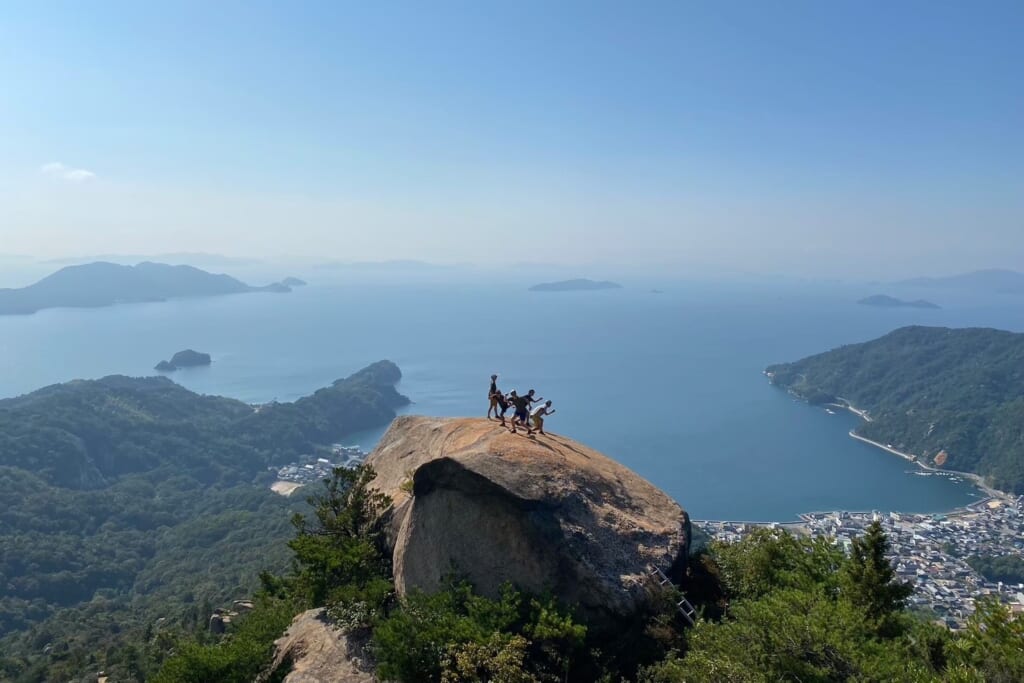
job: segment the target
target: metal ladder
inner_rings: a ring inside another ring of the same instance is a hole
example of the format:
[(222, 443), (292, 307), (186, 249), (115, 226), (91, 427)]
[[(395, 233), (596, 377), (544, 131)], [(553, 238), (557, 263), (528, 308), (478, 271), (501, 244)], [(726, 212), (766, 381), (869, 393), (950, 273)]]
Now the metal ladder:
[[(676, 604), (677, 609), (687, 622), (694, 627), (697, 613), (695, 608), (680, 591), (681, 598)], [(657, 566), (648, 565), (648, 577), (657, 582), (659, 587), (671, 586), (675, 587), (670, 578)]]

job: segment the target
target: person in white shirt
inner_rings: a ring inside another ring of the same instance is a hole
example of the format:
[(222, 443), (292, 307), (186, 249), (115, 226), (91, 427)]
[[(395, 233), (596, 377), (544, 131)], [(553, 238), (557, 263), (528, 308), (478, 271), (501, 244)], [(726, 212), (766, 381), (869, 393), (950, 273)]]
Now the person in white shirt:
[(543, 435), (545, 433), (543, 428), (545, 416), (554, 414), (556, 412), (552, 407), (552, 401), (548, 400), (543, 404), (533, 409), (531, 416), (534, 430)]

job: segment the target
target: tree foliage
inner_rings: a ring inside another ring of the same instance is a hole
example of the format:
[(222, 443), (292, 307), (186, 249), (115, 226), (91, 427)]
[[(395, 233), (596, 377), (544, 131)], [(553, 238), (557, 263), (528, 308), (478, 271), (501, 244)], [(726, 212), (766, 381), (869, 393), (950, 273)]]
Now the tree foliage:
[(293, 570), (285, 577), (263, 573), (259, 607), (241, 620), (241, 626), (217, 643), (204, 643), (201, 638), (184, 640), (161, 668), (155, 680), (165, 683), (212, 683), (222, 681), (251, 681), (269, 665), (273, 644), (298, 610), (341, 601), (383, 603), (390, 599), (391, 589), (387, 563), (383, 561), (376, 522), (390, 500), (367, 486), (375, 476), (371, 467), (361, 466), (352, 469), (336, 468), (323, 482), (323, 489), (309, 497), (311, 513), (297, 513), (292, 521), (296, 536), (288, 543), (293, 552)]
[(383, 361), (294, 404), (273, 404), (256, 409), (236, 400), (194, 394), (166, 379), (113, 377), (52, 386), (22, 397), (0, 401), (0, 649), (4, 654), (5, 678), (31, 680), (69, 680), (87, 671), (106, 670), (119, 680), (139, 680), (157, 666), (167, 643), (193, 628), (204, 627), (212, 609), (253, 594), (261, 570), (280, 571), (288, 567), (291, 514), (307, 510), (304, 503), (279, 497), (267, 488), (273, 477), (267, 468), (316, 451), (348, 433), (387, 423), (404, 400), (391, 385), (401, 375), (393, 364)]
[(687, 635), (687, 648), (643, 669), (639, 678), (642, 683), (765, 683), (777, 681), (908, 681), (1020, 681), (1024, 665), (1024, 621), (1014, 621), (1005, 607), (995, 602), (982, 602), (963, 634), (921, 621), (903, 611), (907, 588), (898, 582), (884, 556), (888, 543), (880, 528), (870, 528), (855, 544), (849, 557), (829, 545), (793, 537), (782, 531), (759, 530), (737, 544), (711, 543), (705, 560), (716, 566), (730, 602), (726, 617), (716, 621), (701, 621)]
[(273, 652), (273, 641), (279, 638), (290, 622), (295, 612), (295, 607), (291, 602), (264, 600), (218, 643), (204, 644), (195, 640), (179, 642), (175, 653), (150, 680), (154, 683), (251, 683), (267, 666)]
[(987, 556), (971, 556), (966, 559), (967, 563), (987, 579), (994, 582), (1003, 582), (1009, 584), (1017, 584), (1024, 583), (1024, 558), (1016, 555)]
[(324, 481), (324, 489), (308, 499), (314, 515), (312, 519), (297, 513), (292, 520), (297, 535), (288, 544), (293, 552), (297, 570), (291, 581), (291, 593), (312, 607), (373, 594), (374, 602), (383, 602), (391, 591), (389, 564), (382, 551), (380, 534), (377, 525), (381, 514), (390, 504), (390, 498), (367, 486), (375, 476), (372, 468), (361, 466), (353, 469), (335, 468), (331, 477)]
[[(379, 664), (379, 673), (383, 678), (408, 683), (426, 683), (446, 681), (489, 681), (491, 676), (499, 676), (511, 681), (586, 680), (572, 677), (574, 666), (583, 648), (587, 631), (551, 599), (542, 600), (525, 596), (510, 586), (504, 587), (500, 600), (492, 600), (475, 594), (467, 583), (452, 583), (447, 589), (431, 595), (417, 592), (408, 595), (394, 615), (376, 625), (373, 643)], [(513, 668), (519, 668), (522, 678), (512, 677)]]
[(978, 601), (976, 612), (969, 621), (967, 627), (951, 645), (949, 650), (950, 680), (977, 683), (1015, 683), (1024, 680), (1024, 619), (1014, 617), (1006, 606), (991, 598)]
[(879, 622), (903, 610), (912, 590), (911, 586), (898, 580), (894, 569), (887, 557), (889, 543), (880, 523), (876, 521), (869, 525), (864, 535), (853, 539), (849, 559), (842, 565), (841, 582), (847, 599), (862, 610), (869, 619)]

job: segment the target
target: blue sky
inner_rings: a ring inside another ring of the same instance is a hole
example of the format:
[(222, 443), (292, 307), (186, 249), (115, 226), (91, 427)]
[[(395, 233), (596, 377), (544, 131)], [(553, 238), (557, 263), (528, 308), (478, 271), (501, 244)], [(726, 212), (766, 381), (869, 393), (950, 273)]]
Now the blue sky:
[(294, 256), (316, 260), (414, 258), (435, 261), (538, 261), (727, 268), (803, 274), (931, 272), (1020, 264), (1024, 251), (1024, 2), (883, 2), (147, 3), (4, 3), (0, 14), (0, 251), (50, 256), (106, 252), (214, 251), (256, 257)]

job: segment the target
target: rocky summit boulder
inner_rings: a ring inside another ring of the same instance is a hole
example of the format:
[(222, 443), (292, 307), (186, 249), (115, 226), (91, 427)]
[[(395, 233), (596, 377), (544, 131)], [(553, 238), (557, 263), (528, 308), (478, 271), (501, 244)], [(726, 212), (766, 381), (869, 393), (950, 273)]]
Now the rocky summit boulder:
[(377, 683), (378, 679), (373, 672), (373, 664), (364, 649), (365, 643), (355, 641), (330, 622), (321, 608), (300, 613), (281, 637), (275, 641), (275, 655), (271, 664), (263, 674), (256, 679), (256, 683), (280, 680), (284, 683)]
[(581, 616), (594, 625), (609, 624), (636, 613), (648, 595), (645, 585), (648, 568), (655, 566), (677, 578), (684, 572), (690, 536), (689, 516), (670, 497), (627, 468), (588, 447), (560, 435), (513, 435), (493, 421), (482, 419), (444, 419), (408, 416), (397, 418), (367, 462), (376, 472), (375, 487), (391, 497), (393, 504), (385, 521), (393, 557), (396, 588), (402, 594), (416, 587), (429, 592), (440, 588), (451, 573), (466, 578), (484, 595), (497, 596), (504, 581), (534, 593), (549, 591), (566, 603), (577, 607)]

